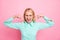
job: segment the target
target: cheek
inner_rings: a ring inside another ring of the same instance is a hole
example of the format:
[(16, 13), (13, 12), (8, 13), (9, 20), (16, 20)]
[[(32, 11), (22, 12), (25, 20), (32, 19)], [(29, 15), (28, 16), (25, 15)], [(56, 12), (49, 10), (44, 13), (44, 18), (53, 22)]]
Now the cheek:
[(29, 17), (32, 19), (33, 19), (33, 17)]
[(25, 18), (26, 19), (27, 19), (26, 15)]
[(35, 17), (32, 16), (31, 18), (33, 19)]

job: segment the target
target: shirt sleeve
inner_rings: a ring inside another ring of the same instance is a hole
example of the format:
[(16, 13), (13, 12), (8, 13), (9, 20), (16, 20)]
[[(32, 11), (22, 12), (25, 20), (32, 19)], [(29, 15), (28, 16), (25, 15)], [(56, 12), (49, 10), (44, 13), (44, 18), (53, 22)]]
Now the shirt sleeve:
[(13, 21), (13, 18), (10, 18), (8, 19), (5, 21), (4, 20), (4, 25), (6, 25), (8, 27), (16, 29), (19, 29), (18, 25), (19, 27), (19, 23), (15, 23), (11, 22)]
[(54, 25), (54, 22), (50, 19), (45, 16), (44, 17), (44, 21), (45, 19), (46, 23), (42, 23), (42, 22), (37, 24), (39, 24), (38, 27), (39, 25), (39, 29), (43, 29), (51, 27)]

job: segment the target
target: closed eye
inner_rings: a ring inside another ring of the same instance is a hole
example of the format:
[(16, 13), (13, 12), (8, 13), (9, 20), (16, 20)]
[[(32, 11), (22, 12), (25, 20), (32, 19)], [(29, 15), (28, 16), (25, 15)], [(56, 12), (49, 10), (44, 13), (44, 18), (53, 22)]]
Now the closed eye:
[(28, 15), (31, 16), (33, 15)]

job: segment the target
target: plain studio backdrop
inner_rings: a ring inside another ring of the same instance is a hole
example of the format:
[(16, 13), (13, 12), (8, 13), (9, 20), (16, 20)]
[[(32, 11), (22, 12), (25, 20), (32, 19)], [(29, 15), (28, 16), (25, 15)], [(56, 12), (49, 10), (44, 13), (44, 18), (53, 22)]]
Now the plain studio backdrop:
[[(7, 26), (4, 26), (3, 22), (10, 17), (16, 15), (16, 14), (20, 14), (21, 18), (22, 17), (25, 9), (28, 8), (32, 8), (35, 12), (36, 15), (41, 14), (42, 14), (52, 19), (53, 19), (54, 23), (54, 25), (50, 28), (45, 29), (43, 30), (39, 30), (36, 37), (37, 40), (60, 40), (60, 24), (59, 26), (60, 22), (60, 13), (59, 15), (60, 11), (60, 0), (0, 0), (0, 40), (20, 40), (21, 36), (21, 32), (19, 32), (19, 30), (14, 29), (6, 27)], [(39, 21), (39, 20), (38, 19), (38, 21)]]

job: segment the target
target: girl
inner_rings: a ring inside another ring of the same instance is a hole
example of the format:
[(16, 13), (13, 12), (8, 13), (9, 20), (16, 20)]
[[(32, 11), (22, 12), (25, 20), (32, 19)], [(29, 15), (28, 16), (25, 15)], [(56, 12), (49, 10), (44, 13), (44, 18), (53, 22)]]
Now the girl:
[(23, 22), (19, 22), (13, 23), (13, 21), (12, 23), (13, 19), (18, 18), (20, 17), (16, 16), (10, 18), (4, 22), (5, 25), (11, 28), (18, 29), (21, 31), (22, 36), (21, 37), (22, 39), (20, 40), (36, 40), (36, 37), (37, 31), (43, 29), (51, 27), (54, 23), (53, 21), (45, 16), (39, 16), (42, 17), (46, 22), (47, 23), (35, 22), (34, 18), (35, 20), (35, 15), (34, 11), (30, 8), (26, 8), (28, 9), (25, 9), (24, 14), (24, 21)]

